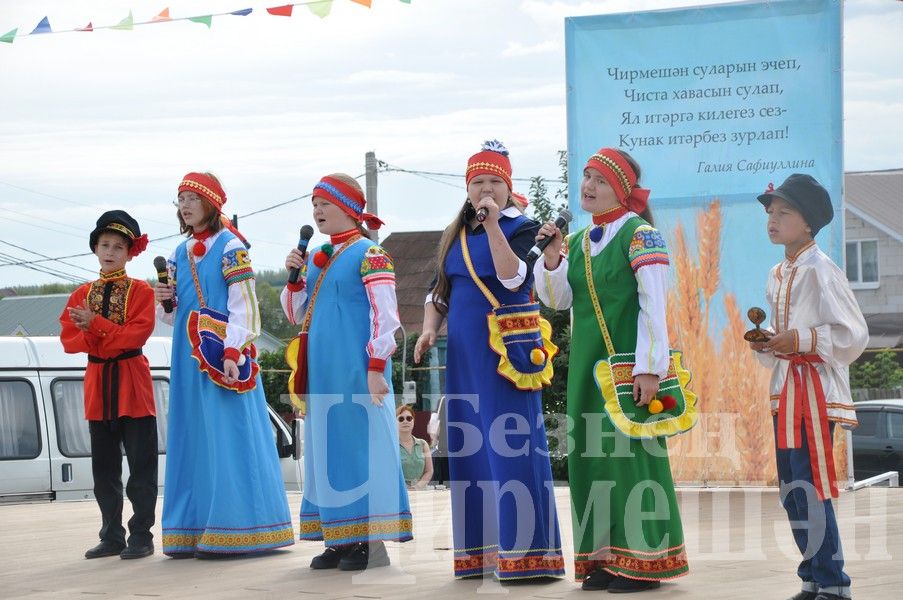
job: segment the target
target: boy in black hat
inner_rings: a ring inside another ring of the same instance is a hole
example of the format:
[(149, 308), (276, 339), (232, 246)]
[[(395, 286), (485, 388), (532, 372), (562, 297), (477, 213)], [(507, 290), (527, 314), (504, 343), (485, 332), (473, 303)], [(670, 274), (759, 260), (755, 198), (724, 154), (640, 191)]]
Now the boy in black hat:
[(851, 597), (849, 576), (843, 571), (843, 556), (832, 501), (839, 495), (833, 458), (833, 431), (836, 423), (847, 429), (858, 425), (849, 387), (848, 365), (858, 358), (868, 342), (868, 329), (845, 275), (815, 244), (814, 235), (832, 220), (833, 211), (828, 191), (809, 175), (793, 174), (776, 190), (772, 186), (758, 198), (768, 212), (768, 235), (772, 243), (784, 245), (786, 258), (769, 272), (766, 295), (771, 308), (771, 334), (767, 342), (750, 342), (761, 363), (773, 369), (770, 390), (776, 435), (776, 458), (782, 502), (791, 523), (794, 539), (803, 557), (797, 572), (802, 581), (802, 590), (790, 600), (837, 600)]
[[(144, 281), (126, 276), (125, 264), (145, 249), (147, 242), (136, 221), (123, 210), (105, 212), (90, 235), (89, 246), (100, 262), (100, 278), (75, 289), (60, 317), (62, 328), (60, 338), (66, 353), (88, 353), (84, 385), (85, 418), (89, 421), (94, 491), (102, 516), (100, 543), (85, 553), (87, 559), (118, 555), (124, 559), (140, 558), (154, 553), (151, 530), (154, 523), (157, 492), (157, 432), (152, 379), (147, 359), (141, 353), (154, 328), (155, 313), (153, 289)], [(126, 488), (134, 513), (129, 522), (130, 534), (127, 545), (122, 521), (123, 495), (121, 444), (125, 447), (130, 473)]]

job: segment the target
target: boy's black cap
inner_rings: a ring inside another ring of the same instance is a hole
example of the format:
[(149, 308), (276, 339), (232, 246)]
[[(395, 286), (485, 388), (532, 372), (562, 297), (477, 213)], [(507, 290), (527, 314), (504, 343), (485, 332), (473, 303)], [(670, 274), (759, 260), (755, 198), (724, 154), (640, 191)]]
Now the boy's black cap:
[(141, 237), (141, 232), (137, 221), (126, 212), (121, 210), (114, 210), (103, 213), (97, 221), (95, 229), (91, 232), (89, 242), (91, 251), (94, 252), (98, 241), (99, 235), (105, 231), (110, 231), (118, 233), (128, 239), (130, 249), (137, 238)]
[(769, 206), (773, 197), (781, 198), (790, 204), (800, 212), (812, 231), (813, 236), (833, 219), (833, 208), (828, 191), (816, 180), (811, 175), (795, 173), (791, 175), (777, 188), (766, 192), (758, 196), (758, 200), (766, 207)]

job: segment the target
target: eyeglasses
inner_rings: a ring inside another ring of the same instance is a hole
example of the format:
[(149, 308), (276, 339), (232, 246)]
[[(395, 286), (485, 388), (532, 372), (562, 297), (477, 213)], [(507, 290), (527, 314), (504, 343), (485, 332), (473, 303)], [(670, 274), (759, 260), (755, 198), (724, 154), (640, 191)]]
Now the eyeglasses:
[(414, 420), (414, 417), (410, 415), (400, 415), (402, 416), (398, 416), (398, 422), (409, 422)]
[(201, 198), (196, 196), (195, 197), (179, 198), (171, 203), (177, 207), (185, 205), (190, 206), (195, 206), (201, 202)]

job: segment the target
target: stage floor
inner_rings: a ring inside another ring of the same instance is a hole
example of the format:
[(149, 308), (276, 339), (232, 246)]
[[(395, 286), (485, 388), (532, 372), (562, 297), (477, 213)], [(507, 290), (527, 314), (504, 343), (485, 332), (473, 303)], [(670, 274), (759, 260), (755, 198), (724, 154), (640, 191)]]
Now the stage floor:
[[(558, 487), (556, 492), (567, 571), (566, 579), (545, 584), (500, 585), (492, 579), (457, 581), (452, 577), (449, 491), (425, 490), (411, 493), (415, 540), (404, 544), (387, 543), (393, 566), (357, 574), (335, 571), (312, 571), (308, 567), (311, 558), (323, 549), (320, 542), (299, 542), (289, 548), (261, 557), (224, 560), (171, 560), (159, 553), (161, 503), (158, 502), (157, 555), (127, 562), (117, 558), (84, 560), (83, 551), (96, 543), (100, 516), (94, 501), (0, 505), (0, 598), (66, 599), (79, 598), (151, 598), (272, 599), (405, 598), (461, 600), (479, 595), (550, 599), (595, 597), (605, 592), (582, 592), (573, 577), (568, 487)], [(679, 495), (690, 563), (690, 574), (641, 597), (696, 599), (786, 599), (800, 589), (795, 573), (798, 557), (775, 489), (681, 489)], [(872, 488), (843, 493), (836, 506), (854, 598), (865, 600), (900, 599), (903, 588), (903, 488)], [(289, 494), (296, 529), (300, 494)]]

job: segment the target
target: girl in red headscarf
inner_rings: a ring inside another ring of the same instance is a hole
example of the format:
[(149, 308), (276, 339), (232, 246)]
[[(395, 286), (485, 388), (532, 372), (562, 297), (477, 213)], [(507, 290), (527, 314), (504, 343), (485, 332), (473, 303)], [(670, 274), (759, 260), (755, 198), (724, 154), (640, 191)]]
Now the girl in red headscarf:
[(391, 381), (391, 357), (396, 347), (394, 335), (400, 326), (395, 289), (394, 263), (388, 253), (368, 237), (363, 225), (374, 231), (384, 223), (376, 216), (365, 212), (365, 195), (355, 179), (342, 173), (323, 176), (312, 192), (313, 219), (320, 233), (330, 236), (328, 241), (306, 255), (294, 247), (286, 258), (286, 269), (299, 269), (298, 281), (286, 285), (280, 299), (291, 324), (301, 324), (301, 333), (285, 353), (294, 370), (289, 389), (304, 406), (304, 488), (300, 517), (300, 540), (322, 540), (326, 548), (310, 562), (311, 569), (361, 570), (387, 566), (391, 563), (383, 541), (405, 542), (412, 539), (412, 520), (402, 471)]
[(618, 149), (604, 147), (587, 160), (580, 187), (580, 207), (593, 215), (591, 225), (564, 238), (553, 222), (543, 224), (536, 239), (554, 237), (533, 269), (540, 300), (551, 308), (573, 310), (567, 391), (568, 417), (576, 424), (568, 464), (573, 514), (576, 577), (586, 591), (606, 589), (613, 592), (634, 592), (660, 587), (660, 581), (685, 575), (688, 569), (681, 525), (665, 442), (660, 438), (639, 440), (625, 436), (606, 415), (594, 375), (595, 363), (610, 356), (601, 326), (604, 321), (616, 352), (635, 352), (634, 395), (638, 407), (651, 403), (659, 389), (659, 380), (668, 373), (669, 349), (665, 310), (668, 255), (663, 238), (654, 227), (648, 204), (649, 190), (639, 187), (640, 169), (631, 156)]
[[(173, 327), (167, 456), (162, 524), (164, 553), (175, 558), (210, 557), (263, 552), (295, 543), (290, 515), (253, 344), (260, 333), (260, 318), (248, 246), (221, 211), (227, 199), (219, 180), (210, 173), (186, 173), (178, 187), (177, 219), (187, 239), (177, 247), (167, 263), (170, 285), (157, 283), (158, 317)], [(166, 312), (162, 302), (171, 301), (171, 312)]]

